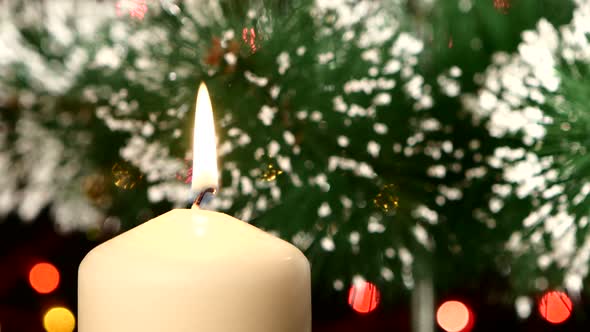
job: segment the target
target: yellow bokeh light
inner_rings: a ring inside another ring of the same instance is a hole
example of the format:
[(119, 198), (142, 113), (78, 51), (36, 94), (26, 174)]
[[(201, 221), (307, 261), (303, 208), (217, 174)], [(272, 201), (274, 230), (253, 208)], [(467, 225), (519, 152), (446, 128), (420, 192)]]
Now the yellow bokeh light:
[(60, 307), (56, 307), (49, 310), (45, 315), (43, 321), (44, 328), (49, 332), (70, 332), (74, 331), (75, 325), (75, 318), (72, 312), (66, 308)]

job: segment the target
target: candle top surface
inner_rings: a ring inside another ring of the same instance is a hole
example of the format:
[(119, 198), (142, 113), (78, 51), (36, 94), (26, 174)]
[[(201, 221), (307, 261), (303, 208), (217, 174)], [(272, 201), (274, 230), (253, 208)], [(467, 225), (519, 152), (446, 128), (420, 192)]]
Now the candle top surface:
[(257, 261), (285, 261), (304, 258), (303, 254), (291, 244), (242, 221), (223, 213), (202, 210), (198, 209), (175, 209), (148, 221), (96, 247), (87, 257), (91, 259), (117, 260), (124, 259), (136, 263), (143, 261), (153, 262), (162, 261), (167, 261), (223, 264), (224, 260), (230, 262), (255, 256)]

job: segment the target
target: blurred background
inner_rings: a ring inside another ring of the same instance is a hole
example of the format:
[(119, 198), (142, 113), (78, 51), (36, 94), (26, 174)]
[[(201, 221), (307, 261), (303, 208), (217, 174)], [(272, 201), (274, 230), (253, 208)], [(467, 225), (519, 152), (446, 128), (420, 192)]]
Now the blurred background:
[(198, 83), (207, 83), (215, 115), (221, 176), (219, 192), (206, 208), (234, 215), (296, 245), (308, 257), (313, 271), (313, 331), (455, 331), (586, 331), (590, 325), (587, 287), (590, 258), (590, 181), (587, 131), (590, 127), (590, 0), (218, 0), (83, 0), (0, 0), (0, 332), (29, 331), (69, 332), (76, 330), (78, 264), (92, 248), (166, 211), (191, 206), (192, 129)]

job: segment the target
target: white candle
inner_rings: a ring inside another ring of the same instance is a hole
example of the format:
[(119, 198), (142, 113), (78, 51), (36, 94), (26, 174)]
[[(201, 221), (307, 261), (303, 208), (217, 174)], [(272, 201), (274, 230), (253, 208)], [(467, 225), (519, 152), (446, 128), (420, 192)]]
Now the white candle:
[[(290, 244), (226, 214), (202, 210), (195, 205), (190, 209), (176, 209), (153, 219), (98, 246), (85, 257), (79, 268), (78, 310), (79, 332), (311, 332), (311, 300), (309, 263), (301, 252)], [(193, 188), (202, 189), (216, 186), (218, 181), (211, 107), (205, 88), (200, 86), (195, 129), (195, 156), (198, 160), (193, 170)], [(209, 149), (204, 142), (214, 146)]]

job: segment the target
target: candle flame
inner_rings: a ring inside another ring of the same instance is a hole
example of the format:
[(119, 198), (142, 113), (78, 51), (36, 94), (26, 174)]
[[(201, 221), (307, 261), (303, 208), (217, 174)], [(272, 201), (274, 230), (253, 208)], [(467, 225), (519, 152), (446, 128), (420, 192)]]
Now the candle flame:
[(209, 188), (217, 189), (218, 185), (219, 173), (217, 165), (216, 140), (214, 124), (212, 107), (208, 91), (205, 84), (201, 83), (198, 91), (196, 103), (195, 120), (193, 142), (193, 158), (192, 181), (191, 188), (193, 192), (201, 192)]

